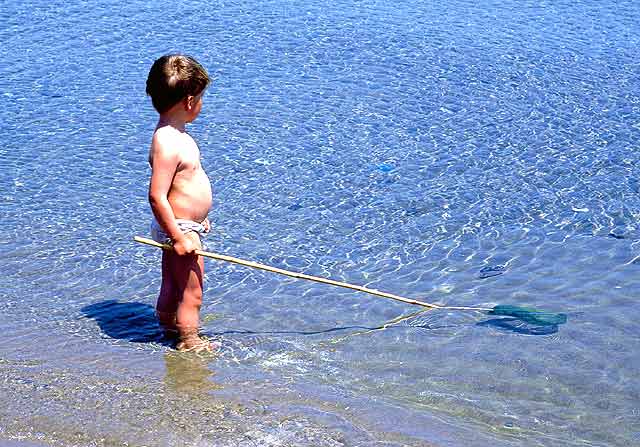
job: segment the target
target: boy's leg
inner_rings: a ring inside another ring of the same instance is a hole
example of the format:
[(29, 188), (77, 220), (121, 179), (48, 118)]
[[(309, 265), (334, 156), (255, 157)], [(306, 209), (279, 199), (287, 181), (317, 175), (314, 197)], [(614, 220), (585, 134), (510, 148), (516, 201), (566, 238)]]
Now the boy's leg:
[(171, 262), (170, 258), (173, 253), (163, 250), (162, 255), (162, 280), (161, 287), (156, 306), (156, 315), (161, 326), (165, 332), (165, 336), (173, 337), (177, 336), (176, 315), (178, 304), (178, 297), (177, 290), (171, 269)]
[[(198, 334), (199, 324), (199, 314), (202, 302), (204, 273), (204, 260), (201, 256), (193, 255), (187, 255), (181, 256), (171, 253), (171, 266), (179, 301), (177, 306), (176, 321), (180, 337), (180, 341), (176, 347), (180, 350), (211, 350), (211, 344), (200, 338)], [(190, 232), (185, 235), (192, 238), (198, 247), (201, 247), (199, 236), (196, 232)]]

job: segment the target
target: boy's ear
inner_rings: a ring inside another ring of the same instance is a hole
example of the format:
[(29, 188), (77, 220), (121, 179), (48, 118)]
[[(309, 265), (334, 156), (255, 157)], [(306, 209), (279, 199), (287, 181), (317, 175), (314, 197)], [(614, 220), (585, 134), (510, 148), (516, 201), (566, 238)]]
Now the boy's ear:
[(184, 98), (184, 106), (186, 111), (190, 111), (195, 105), (195, 97), (190, 95)]

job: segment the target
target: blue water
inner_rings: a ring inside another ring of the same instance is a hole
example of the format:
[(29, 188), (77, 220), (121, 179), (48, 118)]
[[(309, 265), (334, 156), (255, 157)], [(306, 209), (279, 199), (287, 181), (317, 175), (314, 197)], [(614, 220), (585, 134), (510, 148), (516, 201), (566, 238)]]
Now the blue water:
[[(177, 1), (158, 6), (135, 0), (127, 2), (10, 2), (1, 9), (0, 105), (2, 109), (0, 159), (0, 321), (1, 439), (70, 446), (628, 446), (640, 444), (639, 332), (636, 317), (640, 309), (640, 151), (640, 3), (629, 1), (493, 1), (409, 2)], [(203, 112), (189, 130), (199, 144), (214, 188), (213, 231), (207, 243), (211, 250), (284, 268), (360, 284), (423, 301), (460, 306), (524, 305), (568, 314), (566, 325), (541, 327), (475, 312), (429, 311), (384, 299), (208, 260), (202, 330), (225, 345), (217, 357), (175, 354), (161, 337), (152, 313), (159, 284), (159, 251), (132, 242), (133, 235), (146, 235), (150, 216), (146, 195), (149, 172), (146, 157), (156, 117), (143, 88), (154, 58), (174, 50), (197, 57), (216, 80), (205, 96)]]

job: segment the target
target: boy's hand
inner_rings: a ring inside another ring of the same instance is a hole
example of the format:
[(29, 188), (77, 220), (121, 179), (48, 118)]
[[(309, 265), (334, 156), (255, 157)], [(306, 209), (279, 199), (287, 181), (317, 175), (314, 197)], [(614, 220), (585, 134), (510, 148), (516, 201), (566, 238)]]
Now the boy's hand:
[(195, 242), (190, 238), (185, 236), (173, 242), (173, 248), (175, 253), (181, 256), (189, 254), (192, 254), (199, 248)]

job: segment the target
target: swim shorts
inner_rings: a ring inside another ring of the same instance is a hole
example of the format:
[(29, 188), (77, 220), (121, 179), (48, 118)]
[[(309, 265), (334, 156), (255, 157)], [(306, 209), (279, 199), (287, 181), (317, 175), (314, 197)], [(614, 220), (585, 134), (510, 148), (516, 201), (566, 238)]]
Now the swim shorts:
[[(205, 232), (204, 224), (185, 219), (176, 219), (177, 227), (185, 234), (191, 232), (197, 232), (201, 239)], [(150, 227), (150, 233), (153, 240), (163, 244), (171, 244), (172, 242), (168, 235), (164, 231), (155, 218), (153, 218)]]

